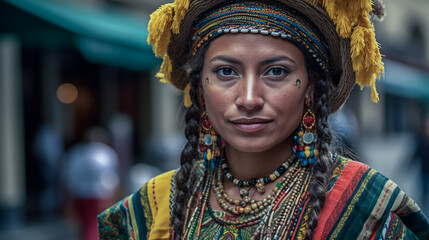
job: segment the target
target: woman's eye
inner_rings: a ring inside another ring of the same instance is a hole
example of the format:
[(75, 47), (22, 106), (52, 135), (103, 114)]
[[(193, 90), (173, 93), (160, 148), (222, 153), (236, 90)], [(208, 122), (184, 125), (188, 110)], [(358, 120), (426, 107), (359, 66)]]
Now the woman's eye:
[(227, 67), (221, 67), (223, 68), (219, 68), (214, 71), (220, 76), (223, 77), (234, 76), (238, 74), (231, 68)]
[(275, 76), (277, 77), (286, 75), (288, 72), (288, 70), (282, 67), (273, 67), (275, 68), (271, 68), (267, 73), (267, 75)]

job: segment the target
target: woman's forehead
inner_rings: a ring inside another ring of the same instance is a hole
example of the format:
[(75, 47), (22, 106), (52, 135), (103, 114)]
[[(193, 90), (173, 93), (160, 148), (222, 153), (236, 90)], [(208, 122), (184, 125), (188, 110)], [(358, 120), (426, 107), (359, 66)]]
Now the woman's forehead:
[(254, 60), (258, 60), (282, 56), (289, 59), (293, 62), (300, 63), (305, 61), (304, 53), (294, 44), (287, 40), (264, 35), (252, 34), (225, 34), (212, 41), (205, 55), (205, 60), (209, 60), (217, 56), (222, 55), (229, 56), (235, 58), (257, 58)]

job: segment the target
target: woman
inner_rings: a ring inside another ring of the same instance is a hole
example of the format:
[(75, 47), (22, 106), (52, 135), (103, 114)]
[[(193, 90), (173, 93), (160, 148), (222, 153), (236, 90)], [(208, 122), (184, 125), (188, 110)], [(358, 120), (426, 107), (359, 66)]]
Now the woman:
[[(277, 1), (225, 0), (206, 1), (200, 0), (178, 0), (173, 4), (164, 5), (151, 16), (149, 42), (153, 45), (155, 54), (164, 58), (159, 77), (185, 91), (186, 121), (185, 134), (188, 142), (182, 152), (180, 169), (163, 174), (153, 179), (138, 192), (126, 198), (99, 216), (100, 239), (350, 239), (429, 239), (429, 224), (417, 205), (400, 190), (395, 183), (365, 165), (339, 156), (332, 147), (332, 138), (328, 123), (328, 115), (338, 110), (347, 98), (354, 84), (371, 85), (373, 101), (378, 101), (374, 79), (384, 71), (372, 26), (369, 21), (369, 13), (373, 9), (370, 1), (334, 1), (281, 0)], [(374, 3), (374, 9), (380, 9), (380, 3)]]

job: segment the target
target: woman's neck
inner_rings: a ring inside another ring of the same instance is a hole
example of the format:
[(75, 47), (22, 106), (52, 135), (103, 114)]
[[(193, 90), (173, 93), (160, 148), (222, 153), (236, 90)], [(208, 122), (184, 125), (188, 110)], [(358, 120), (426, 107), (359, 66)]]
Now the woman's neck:
[(225, 153), (228, 163), (229, 168), (232, 175), (237, 179), (245, 181), (249, 180), (253, 178), (259, 178), (267, 176), (274, 172), (275, 170), (291, 156), (292, 152), (292, 140), (286, 139), (285, 141), (266, 151), (260, 152), (244, 152), (237, 149), (227, 144), (225, 148)]

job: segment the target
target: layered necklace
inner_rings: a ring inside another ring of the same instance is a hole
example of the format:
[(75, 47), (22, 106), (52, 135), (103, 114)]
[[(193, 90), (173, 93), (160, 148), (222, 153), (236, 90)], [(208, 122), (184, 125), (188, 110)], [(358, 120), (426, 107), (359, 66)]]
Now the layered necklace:
[[(197, 201), (191, 215), (187, 214), (185, 225), (187, 228), (183, 238), (190, 239), (198, 239), (200, 235), (203, 217), (206, 210), (215, 223), (219, 225), (221, 230), (226, 225), (234, 226), (239, 229), (245, 227), (252, 227), (254, 230), (252, 239), (279, 239), (290, 238), (294, 233), (300, 216), (309, 198), (307, 191), (308, 184), (311, 179), (311, 174), (309, 168), (303, 167), (295, 160), (295, 156), (291, 156), (287, 161), (282, 164), (278, 169), (267, 178), (263, 178), (247, 181), (242, 181), (233, 177), (229, 170), (226, 159), (221, 161), (214, 170), (206, 175), (206, 180), (199, 193), (195, 198)], [(257, 191), (261, 193), (261, 189), (256, 186), (258, 183), (269, 184), (278, 178), (282, 178), (264, 199), (258, 200), (253, 199), (253, 195)], [(232, 199), (225, 191), (222, 180), (224, 176), (236, 185), (237, 185), (241, 199)], [(225, 212), (225, 217), (219, 217), (216, 211), (212, 209), (209, 200), (210, 190), (214, 193), (217, 201), (220, 206)], [(222, 237), (220, 229), (216, 235), (218, 238)], [(255, 188), (252, 195), (250, 193), (252, 188)], [(192, 208), (188, 203), (188, 209)]]
[[(271, 177), (264, 177), (257, 180), (254, 177), (251, 181), (247, 182), (239, 180), (233, 177), (229, 170), (226, 159), (221, 160), (221, 167), (218, 171), (217, 176), (213, 184), (217, 200), (220, 206), (226, 211), (235, 215), (242, 214), (249, 214), (254, 215), (265, 209), (267, 206), (271, 204), (274, 199), (275, 195), (281, 186), (287, 181), (291, 174), (286, 174), (277, 185), (273, 189), (271, 193), (267, 195), (267, 197), (262, 200), (253, 200), (249, 193), (250, 188), (241, 188), (244, 187), (254, 186), (258, 185), (256, 188), (259, 193), (264, 193), (265, 189), (264, 185), (272, 182), (283, 174), (288, 170), (292, 170), (293, 172), (294, 167), (289, 167), (289, 166), (295, 158), (293, 155), (277, 169), (274, 173), (270, 174)], [(222, 181), (222, 171), (228, 179), (238, 187), (240, 194), (241, 200), (235, 200), (231, 198), (225, 193)]]

